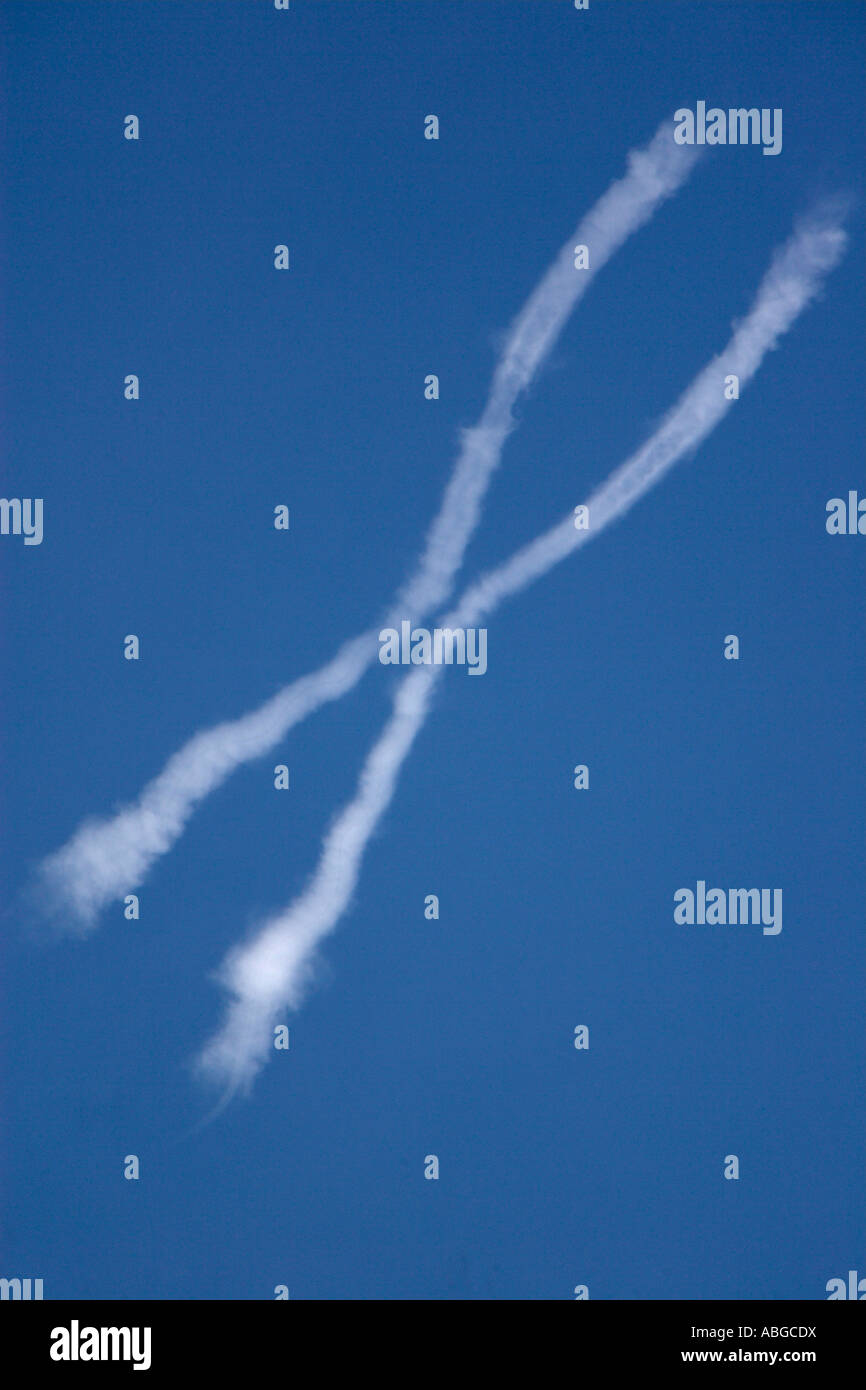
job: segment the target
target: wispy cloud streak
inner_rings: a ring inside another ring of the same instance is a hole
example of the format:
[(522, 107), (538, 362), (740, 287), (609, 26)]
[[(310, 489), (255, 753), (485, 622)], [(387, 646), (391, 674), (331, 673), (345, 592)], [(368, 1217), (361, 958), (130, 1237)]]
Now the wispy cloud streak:
[[(442, 666), (416, 668), (398, 687), (391, 716), (363, 765), (356, 794), (338, 815), (326, 835), (319, 863), (306, 889), (286, 910), (266, 922), (249, 942), (232, 950), (222, 965), (218, 978), (230, 996), (225, 1022), (197, 1060), (203, 1075), (225, 1086), (227, 1095), (249, 1085), (269, 1054), (273, 1027), (284, 1009), (298, 1007), (309, 980), (317, 946), (332, 931), (347, 908), (357, 885), (364, 851), (394, 793), (400, 770), (428, 713)], [(589, 497), (590, 530), (575, 530), (572, 513), (466, 590), (452, 611), (436, 624), (443, 627), (471, 626), (492, 613), (506, 597), (517, 593), (621, 517), (681, 459), (705, 439), (733, 403), (723, 396), (724, 376), (735, 374), (744, 386), (779, 339), (819, 291), (825, 277), (842, 256), (847, 241), (835, 208), (827, 206), (802, 223), (773, 259), (747, 317), (736, 326), (727, 347), (702, 370), (650, 438)]]
[[(102, 908), (138, 888), (157, 860), (177, 842), (196, 807), (240, 766), (271, 751), (293, 726), (324, 704), (351, 691), (377, 656), (377, 631), (407, 618), (414, 621), (448, 599), (467, 545), (478, 524), (485, 494), (514, 423), (511, 411), (520, 394), (528, 388), (579, 299), (612, 255), (688, 177), (699, 151), (673, 143), (673, 124), (666, 120), (647, 147), (629, 153), (626, 174), (605, 192), (564, 246), (510, 328), (495, 370), (487, 403), (478, 425), (462, 432), (458, 458), (414, 575), (404, 585), (387, 615), (373, 628), (344, 644), (322, 668), (291, 683), (255, 711), (196, 734), (143, 789), (137, 800), (110, 817), (86, 820), (67, 843), (45, 859), (39, 868), (36, 893), (61, 929), (83, 932), (92, 929)], [(577, 243), (590, 248), (590, 268), (576, 271), (572, 251)]]

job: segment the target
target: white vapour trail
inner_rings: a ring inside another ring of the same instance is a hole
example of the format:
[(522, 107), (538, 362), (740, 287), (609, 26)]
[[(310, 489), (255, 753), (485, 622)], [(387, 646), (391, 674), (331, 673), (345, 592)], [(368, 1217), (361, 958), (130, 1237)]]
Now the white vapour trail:
[[(476, 427), (463, 431), (458, 458), (414, 576), (404, 586), (382, 623), (345, 643), (322, 668), (291, 683), (255, 711), (196, 734), (143, 789), (138, 799), (109, 818), (87, 819), (66, 844), (42, 861), (36, 891), (64, 928), (83, 931), (93, 928), (100, 910), (138, 888), (157, 859), (175, 845), (197, 805), (241, 765), (270, 751), (295, 724), (326, 702), (336, 700), (355, 686), (378, 653), (376, 635), (381, 626), (397, 626), (402, 619), (416, 620), (448, 599), (467, 544), (479, 521), (483, 499), (514, 421), (510, 412), (517, 398), (530, 384), (573, 309), (600, 268), (688, 177), (698, 151), (674, 144), (672, 123), (666, 120), (647, 147), (629, 153), (627, 173), (606, 191), (570, 237), (510, 328), (497, 365), (484, 411)], [(575, 243), (589, 246), (591, 268), (576, 271), (572, 254)]]
[[(249, 942), (234, 949), (224, 960), (218, 977), (231, 996), (223, 1026), (200, 1054), (197, 1068), (208, 1078), (226, 1085), (228, 1095), (249, 1084), (269, 1053), (273, 1027), (283, 1009), (297, 1007), (309, 978), (316, 947), (334, 928), (356, 889), (364, 851), (393, 795), (400, 769), (427, 715), (442, 666), (417, 667), (397, 688), (392, 715), (363, 765), (356, 794), (337, 816), (326, 836), (319, 862), (307, 888), (286, 910), (266, 922)], [(678, 461), (708, 435), (731, 405), (723, 393), (724, 376), (735, 373), (743, 386), (757, 370), (763, 358), (820, 289), (823, 279), (842, 256), (847, 237), (829, 206), (801, 225), (773, 260), (747, 317), (736, 326), (727, 347), (702, 370), (648, 441), (600, 486), (588, 500), (590, 530), (576, 530), (572, 513), (466, 590), (452, 611), (436, 623), (441, 627), (470, 627), (622, 515)]]

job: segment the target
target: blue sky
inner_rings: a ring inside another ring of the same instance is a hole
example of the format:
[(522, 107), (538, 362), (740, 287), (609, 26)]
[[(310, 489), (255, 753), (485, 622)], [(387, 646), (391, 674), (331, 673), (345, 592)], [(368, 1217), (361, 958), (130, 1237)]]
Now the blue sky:
[[(695, 103), (783, 108), (783, 152), (719, 147), (595, 280), (518, 414), (462, 577), (496, 563), (559, 517), (638, 446), (748, 308), (772, 252), (815, 198), (840, 189), (854, 193), (849, 254), (709, 440), (614, 528), (491, 618), (484, 679), (450, 671), (373, 843), (352, 909), (323, 948), (323, 977), (290, 1022), (292, 1043), (210, 1127), (188, 1134), (209, 1103), (187, 1067), (223, 1010), (212, 975), (230, 945), (299, 890), (387, 712), (397, 673), (382, 666), (215, 792), (141, 890), (140, 922), (111, 907), (89, 938), (54, 941), (20, 905), (3, 917), (3, 1275), (43, 1277), (46, 1298), (262, 1299), (285, 1283), (294, 1299), (556, 1299), (587, 1283), (591, 1299), (823, 1298), (826, 1280), (866, 1266), (862, 1234), (863, 538), (826, 535), (826, 500), (863, 490), (863, 6), (835, 3), (556, 3), (306, 3), (27, 3), (1, 7), (4, 495), (45, 498), (44, 544), (2, 536), (3, 874), (8, 904), (82, 820), (128, 801), (194, 731), (252, 708), (376, 618), (411, 568), (456, 456), (457, 431), (479, 417), (502, 333), (574, 226), (666, 116)], [(783, 887), (784, 930), (675, 926), (672, 893), (702, 878), (712, 885)], [(140, 634), (141, 660), (123, 661), (123, 635)], [(290, 765), (291, 791), (273, 790), (274, 763)], [(126, 373), (141, 376), (141, 401), (122, 399)], [(291, 507), (290, 532), (272, 530), (276, 503)], [(573, 790), (574, 764), (590, 765), (590, 791)], [(290, 245), (291, 270), (273, 270), (275, 244)], [(740, 661), (722, 659), (725, 634), (739, 634)], [(426, 373), (440, 375), (441, 400), (424, 401)], [(138, 143), (121, 137), (128, 112), (142, 121)], [(424, 921), (426, 894), (441, 896), (440, 921)], [(578, 1023), (590, 1026), (589, 1052), (571, 1046)], [(128, 1153), (140, 1156), (141, 1180), (123, 1180)], [(722, 1178), (728, 1153), (740, 1156), (740, 1180)], [(439, 142), (422, 138), (429, 112), (441, 121)], [(422, 1177), (428, 1153), (439, 1155), (439, 1182)]]

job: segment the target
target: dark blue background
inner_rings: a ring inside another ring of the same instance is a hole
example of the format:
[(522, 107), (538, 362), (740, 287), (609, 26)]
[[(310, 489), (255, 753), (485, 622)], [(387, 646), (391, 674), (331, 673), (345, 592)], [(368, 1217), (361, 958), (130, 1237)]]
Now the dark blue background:
[[(113, 908), (88, 940), (53, 943), (13, 911), (4, 931), (4, 1275), (44, 1277), (46, 1298), (268, 1298), (284, 1283), (294, 1299), (569, 1298), (579, 1282), (597, 1299), (824, 1298), (826, 1280), (865, 1264), (859, 1196), (862, 1156), (863, 538), (826, 535), (825, 502), (863, 484), (863, 6), (845, 3), (530, 3), (235, 3), (12, 3), (2, 6), (3, 495), (45, 498), (44, 544), (1, 538), (5, 769), (3, 878), (8, 902), (82, 819), (130, 799), (194, 730), (251, 708), (373, 620), (411, 567), (454, 461), (458, 429), (480, 415), (500, 335), (582, 215), (669, 113), (696, 103), (784, 108), (783, 153), (720, 147), (595, 281), (527, 400), (467, 559), (467, 578), (557, 519), (635, 448), (747, 310), (773, 249), (816, 196), (842, 188), (858, 194), (848, 256), (712, 437), (621, 523), (489, 621), (489, 670), (482, 680), (452, 672), (371, 847), (353, 910), (323, 951), (329, 970), (291, 1023), (292, 1044), (211, 1127), (186, 1135), (208, 1103), (187, 1068), (223, 1010), (210, 974), (245, 929), (303, 887), (332, 813), (348, 796), (400, 672), (382, 667), (215, 793), (142, 889), (139, 923)], [(784, 889), (784, 931), (674, 926), (673, 891), (696, 882)], [(291, 792), (273, 791), (273, 764), (291, 766)], [(127, 632), (141, 635), (141, 661), (121, 659)], [(141, 1157), (141, 1181), (123, 1181), (125, 1154)], [(740, 662), (722, 659), (725, 634), (740, 635)], [(590, 765), (590, 791), (572, 789), (575, 763)], [(278, 502), (292, 509), (288, 534), (271, 528)], [(273, 247), (290, 245), (291, 271), (273, 270)], [(425, 894), (441, 895), (441, 920), (424, 921)], [(122, 399), (128, 372), (141, 376), (141, 401)], [(426, 373), (440, 374), (441, 400), (423, 400)], [(423, 140), (425, 114), (441, 117), (440, 141)], [(423, 1180), (425, 1154), (440, 1156), (440, 1181)], [(590, 1025), (590, 1051), (572, 1048), (577, 1023)], [(142, 121), (138, 144), (121, 135), (129, 112)], [(722, 1178), (727, 1153), (740, 1156), (739, 1182)]]

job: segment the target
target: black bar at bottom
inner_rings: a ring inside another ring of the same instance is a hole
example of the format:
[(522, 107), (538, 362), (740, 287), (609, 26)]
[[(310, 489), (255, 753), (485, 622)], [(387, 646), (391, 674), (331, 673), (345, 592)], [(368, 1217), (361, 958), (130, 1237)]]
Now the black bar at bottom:
[[(443, 1375), (478, 1358), (507, 1360), (517, 1348), (540, 1356), (549, 1369), (555, 1342), (537, 1343), (539, 1305), (474, 1300), (437, 1308), (416, 1325), (423, 1303), (287, 1301), (251, 1302), (8, 1301), (0, 1304), (0, 1329), (4, 1363), (56, 1377), (136, 1374), (158, 1378), (166, 1372), (225, 1375), (271, 1365), (291, 1371), (291, 1348), (300, 1351), (303, 1337), (326, 1335), (325, 1344), (306, 1344), (307, 1354), (333, 1368), (335, 1352), (359, 1369), (400, 1370), (401, 1377), (428, 1376), (441, 1360)], [(699, 1366), (806, 1366), (826, 1376), (859, 1364), (866, 1324), (854, 1308), (832, 1301), (573, 1302), (544, 1314), (544, 1339), (564, 1337), (563, 1348), (575, 1373), (591, 1357), (595, 1370), (654, 1372)], [(410, 1344), (409, 1360), (400, 1333), (417, 1331), (424, 1340)], [(537, 1309), (524, 1326), (518, 1306)], [(380, 1331), (377, 1307), (392, 1308)], [(359, 1339), (356, 1320), (359, 1309), (367, 1322)], [(497, 1308), (507, 1309), (507, 1323), (497, 1326)], [(459, 1353), (448, 1335), (460, 1333)]]

